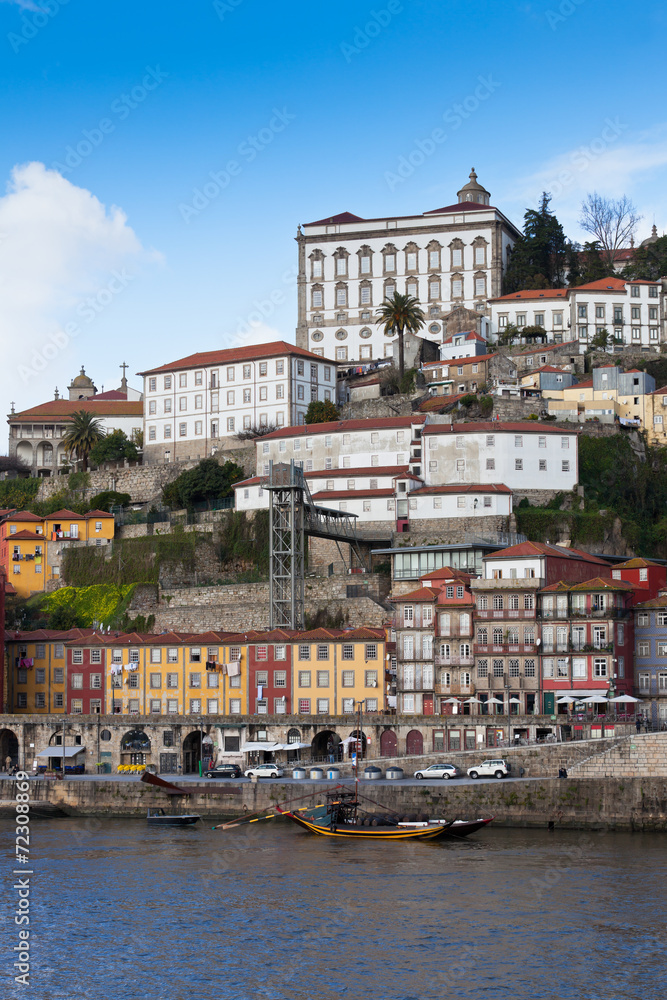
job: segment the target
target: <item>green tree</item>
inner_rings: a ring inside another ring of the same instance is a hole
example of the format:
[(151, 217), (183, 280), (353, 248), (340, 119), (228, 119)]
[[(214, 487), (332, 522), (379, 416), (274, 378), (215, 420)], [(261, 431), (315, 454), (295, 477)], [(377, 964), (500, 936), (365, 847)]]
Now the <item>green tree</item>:
[(329, 400), (323, 401), (312, 401), (309, 405), (305, 417), (305, 424), (325, 423), (339, 420), (340, 416), (338, 408)]
[(504, 295), (518, 290), (560, 287), (564, 281), (568, 255), (568, 246), (561, 224), (549, 208), (551, 196), (548, 192), (543, 192), (538, 210), (528, 209), (525, 214), (523, 232), (515, 243), (505, 275), (503, 285)]
[(398, 334), (399, 354), (399, 376), (402, 381), (405, 374), (404, 349), (404, 332), (415, 334), (423, 328), (426, 319), (417, 299), (411, 296), (395, 292), (391, 299), (385, 299), (378, 311), (378, 318), (375, 324), (383, 327), (384, 333)]
[(91, 452), (95, 446), (105, 435), (100, 421), (90, 412), (80, 409), (72, 414), (71, 423), (62, 443), (69, 456), (75, 456), (76, 460), (81, 461), (84, 470), (86, 470)]
[(502, 330), (498, 337), (498, 346), (512, 346), (521, 336), (521, 329), (514, 324), (508, 324)]
[(622, 276), (631, 280), (645, 280), (656, 281), (663, 277), (667, 276), (667, 236), (662, 236), (653, 242), (637, 247), (634, 252), (632, 261), (625, 269)]
[(108, 490), (101, 492), (90, 499), (89, 504), (89, 509), (109, 512), (112, 506), (128, 507), (131, 502), (131, 495), (127, 493)]
[(592, 338), (590, 342), (590, 348), (606, 351), (613, 345), (613, 337), (606, 328), (601, 328)]
[(228, 461), (221, 465), (213, 457), (201, 461), (195, 468), (182, 472), (175, 480), (164, 487), (162, 493), (163, 502), (173, 508), (191, 508), (195, 503), (204, 502), (209, 503), (214, 500), (232, 496), (234, 483), (246, 478), (244, 470), (234, 462)]
[(520, 333), (521, 339), (527, 342), (534, 342), (538, 340), (544, 343), (547, 339), (547, 334), (544, 326), (530, 325), (520, 329)]
[(129, 439), (121, 429), (116, 429), (98, 440), (91, 450), (89, 457), (91, 462), (97, 465), (107, 462), (115, 462), (124, 460), (137, 461), (139, 457), (139, 452), (134, 442)]

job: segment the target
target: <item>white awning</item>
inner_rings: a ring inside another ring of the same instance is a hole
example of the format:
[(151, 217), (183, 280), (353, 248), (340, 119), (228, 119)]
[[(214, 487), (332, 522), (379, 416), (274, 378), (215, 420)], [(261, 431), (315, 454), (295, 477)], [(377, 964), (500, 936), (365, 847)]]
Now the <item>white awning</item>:
[(276, 749), (287, 750), (286, 751), (303, 749), (312, 747), (310, 743), (300, 742), (281, 744), (277, 745)]
[[(39, 757), (45, 757), (62, 758), (63, 754), (63, 746), (51, 746), (41, 751), (36, 755)], [(85, 753), (85, 747), (76, 745), (72, 746), (66, 746), (64, 749), (66, 759), (73, 757), (80, 753)]]
[(589, 697), (594, 697), (601, 701), (607, 699), (608, 689), (599, 689), (595, 690), (587, 689), (581, 690), (558, 690), (553, 692), (562, 698), (566, 698), (570, 701), (582, 701)]
[(273, 742), (259, 741), (250, 741), (242, 746), (240, 750), (241, 753), (252, 752), (259, 750), (270, 752), (272, 752), (282, 748), (282, 744)]

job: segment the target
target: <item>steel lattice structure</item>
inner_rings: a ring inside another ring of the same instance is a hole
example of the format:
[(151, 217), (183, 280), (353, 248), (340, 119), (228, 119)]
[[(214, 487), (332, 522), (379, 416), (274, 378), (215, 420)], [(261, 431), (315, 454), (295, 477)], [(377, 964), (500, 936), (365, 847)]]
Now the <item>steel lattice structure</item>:
[(269, 476), (262, 485), (270, 494), (270, 629), (283, 627), (293, 629), (304, 628), (304, 550), (305, 540), (304, 519), (306, 487), (302, 470), (291, 461), (291, 465), (270, 463)]

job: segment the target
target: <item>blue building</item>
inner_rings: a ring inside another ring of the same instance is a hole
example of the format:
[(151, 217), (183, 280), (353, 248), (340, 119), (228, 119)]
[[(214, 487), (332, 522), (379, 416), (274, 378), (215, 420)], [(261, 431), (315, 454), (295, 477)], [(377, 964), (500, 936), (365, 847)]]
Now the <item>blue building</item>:
[(643, 700), (643, 712), (648, 713), (654, 726), (667, 729), (667, 593), (663, 592), (656, 599), (635, 605), (635, 695)]

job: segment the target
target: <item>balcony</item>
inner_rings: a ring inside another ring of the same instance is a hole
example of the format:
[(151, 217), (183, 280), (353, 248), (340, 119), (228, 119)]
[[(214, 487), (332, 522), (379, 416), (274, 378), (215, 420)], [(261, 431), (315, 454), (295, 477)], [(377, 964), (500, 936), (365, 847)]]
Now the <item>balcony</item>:
[(508, 609), (504, 610), (500, 609), (490, 610), (475, 610), (476, 617), (481, 619), (486, 618), (504, 618), (512, 620), (519, 619), (527, 619), (534, 620), (536, 616), (536, 609)]
[(500, 644), (475, 644), (473, 648), (475, 655), (500, 654), (537, 654), (537, 644), (510, 644), (506, 643)]
[(462, 696), (471, 697), (475, 692), (475, 684), (463, 685), (459, 683), (454, 683), (447, 685), (437, 683), (435, 686), (435, 693), (439, 695), (458, 696)]
[(435, 665), (440, 667), (451, 666), (474, 666), (474, 658), (472, 655), (468, 656), (456, 655), (449, 656), (437, 655), (434, 658)]
[(434, 631), (438, 639), (465, 639), (470, 640), (474, 637), (470, 629), (466, 630), (462, 630), (455, 628), (451, 628), (447, 631), (443, 631), (438, 628)]

